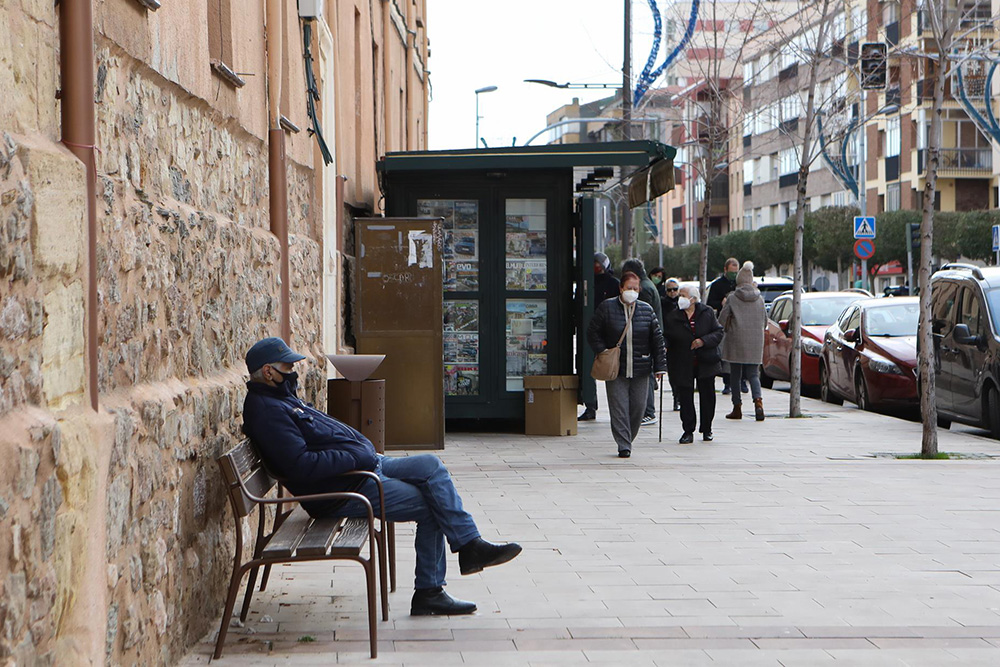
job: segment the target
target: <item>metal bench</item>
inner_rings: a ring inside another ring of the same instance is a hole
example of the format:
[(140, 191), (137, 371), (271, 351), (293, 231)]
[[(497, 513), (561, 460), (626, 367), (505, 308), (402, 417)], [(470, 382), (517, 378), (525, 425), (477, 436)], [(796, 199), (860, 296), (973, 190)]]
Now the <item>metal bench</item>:
[[(379, 526), (377, 530), (371, 503), (363, 494), (352, 492), (334, 492), (304, 496), (288, 496), (268, 473), (251, 441), (247, 439), (216, 459), (228, 487), (230, 503), (234, 512), (236, 543), (232, 576), (214, 656), (220, 658), (243, 575), (249, 571), (250, 575), (240, 616), (242, 623), (246, 620), (259, 568), (264, 567), (260, 591), (265, 589), (273, 564), (325, 560), (354, 560), (362, 565), (366, 575), (371, 658), (377, 658), (375, 561), (377, 557), (381, 592), (383, 620), (388, 620), (388, 589), (386, 559), (386, 529), (391, 526), (385, 519), (382, 483), (374, 472), (353, 471), (345, 475), (368, 477), (377, 481), (380, 501)], [(367, 518), (313, 518), (299, 505), (302, 501), (357, 500), (367, 507)], [(241, 521), (258, 508), (258, 528), (252, 558), (243, 564), (243, 534)], [(266, 530), (266, 505), (276, 505), (276, 510), (271, 531)], [(266, 497), (277, 485), (278, 497)], [(368, 557), (361, 556), (367, 542)], [(284, 512), (282, 505), (296, 505)]]

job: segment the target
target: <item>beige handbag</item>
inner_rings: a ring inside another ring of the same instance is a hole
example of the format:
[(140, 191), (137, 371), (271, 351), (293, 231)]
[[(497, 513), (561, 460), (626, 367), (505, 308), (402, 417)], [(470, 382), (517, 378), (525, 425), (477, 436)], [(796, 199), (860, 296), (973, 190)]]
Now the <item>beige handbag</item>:
[(608, 381), (614, 380), (618, 377), (620, 365), (620, 347), (625, 338), (628, 331), (634, 310), (626, 319), (626, 325), (617, 343), (614, 347), (604, 350), (596, 356), (592, 366), (591, 375), (595, 380)]

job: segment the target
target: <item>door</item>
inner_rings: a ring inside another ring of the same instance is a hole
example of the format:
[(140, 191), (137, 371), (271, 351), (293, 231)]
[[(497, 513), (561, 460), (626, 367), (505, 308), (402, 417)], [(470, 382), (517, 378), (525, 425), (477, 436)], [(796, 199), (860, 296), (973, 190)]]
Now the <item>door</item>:
[(837, 363), (839, 376), (838, 391), (842, 392), (841, 395), (857, 398), (855, 390), (855, 374), (858, 370), (857, 363), (861, 345), (862, 309), (854, 305), (845, 323), (844, 333), (854, 330), (856, 341), (848, 341), (845, 336), (838, 344), (837, 349), (838, 359)]
[(936, 403), (938, 408), (947, 412), (954, 412), (954, 400), (952, 392), (955, 360), (955, 351), (952, 336), (959, 292), (959, 284), (947, 281), (941, 281), (932, 287), (934, 291), (932, 298), (933, 308), (932, 330), (934, 346), (934, 368), (936, 380)]
[(966, 286), (961, 291), (956, 322), (967, 326), (971, 335), (978, 338), (979, 343), (957, 342), (952, 335), (953, 351), (952, 398), (954, 411), (977, 422), (982, 418), (982, 403), (980, 399), (981, 377), (985, 363), (985, 309), (978, 288)]
[(575, 309), (576, 371), (580, 379), (580, 402), (585, 404), (597, 401), (597, 390), (596, 381), (589, 375), (595, 355), (586, 340), (586, 334), (595, 306), (593, 259), (595, 249), (594, 243), (597, 215), (597, 203), (594, 198), (580, 199), (580, 207), (574, 219), (575, 283), (574, 297)]
[(839, 396), (853, 396), (853, 387), (848, 386), (850, 376), (844, 365), (844, 348), (845, 342), (844, 335), (849, 328), (849, 324), (858, 307), (854, 306), (845, 310), (836, 323), (828, 331), (830, 336), (829, 363), (828, 372), (830, 385)]
[(775, 379), (788, 379), (788, 373), (785, 367), (788, 361), (781, 362), (781, 355), (786, 353), (782, 351), (782, 343), (788, 337), (779, 329), (778, 322), (789, 317), (791, 300), (785, 296), (776, 299), (769, 313), (769, 318), (766, 323), (764, 361), (764, 369), (768, 376)]

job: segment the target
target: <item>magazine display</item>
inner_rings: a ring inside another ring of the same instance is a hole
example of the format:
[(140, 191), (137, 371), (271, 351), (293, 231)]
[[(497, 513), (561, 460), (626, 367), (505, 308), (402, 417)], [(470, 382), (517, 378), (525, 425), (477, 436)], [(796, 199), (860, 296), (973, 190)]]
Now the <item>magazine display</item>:
[(523, 391), (523, 376), (545, 374), (547, 370), (547, 306), (544, 300), (507, 299), (506, 307), (506, 391)]
[(451, 396), (473, 396), (479, 394), (479, 302), (474, 300), (445, 300), (443, 306), (443, 353), (445, 394)]
[(422, 199), (417, 202), (417, 215), (444, 218), (443, 269), (444, 292), (464, 291), (477, 291), (479, 287), (479, 202), (475, 200), (438, 200)]

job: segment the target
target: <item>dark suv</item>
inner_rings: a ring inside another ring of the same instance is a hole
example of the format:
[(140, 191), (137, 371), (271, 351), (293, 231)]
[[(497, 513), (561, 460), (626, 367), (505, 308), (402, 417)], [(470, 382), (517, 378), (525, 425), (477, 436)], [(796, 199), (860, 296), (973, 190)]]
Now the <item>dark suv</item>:
[(936, 385), (936, 401), (940, 425), (946, 428), (954, 421), (989, 429), (993, 438), (1000, 438), (1000, 267), (983, 268), (960, 264), (948, 264), (932, 276), (932, 323)]

